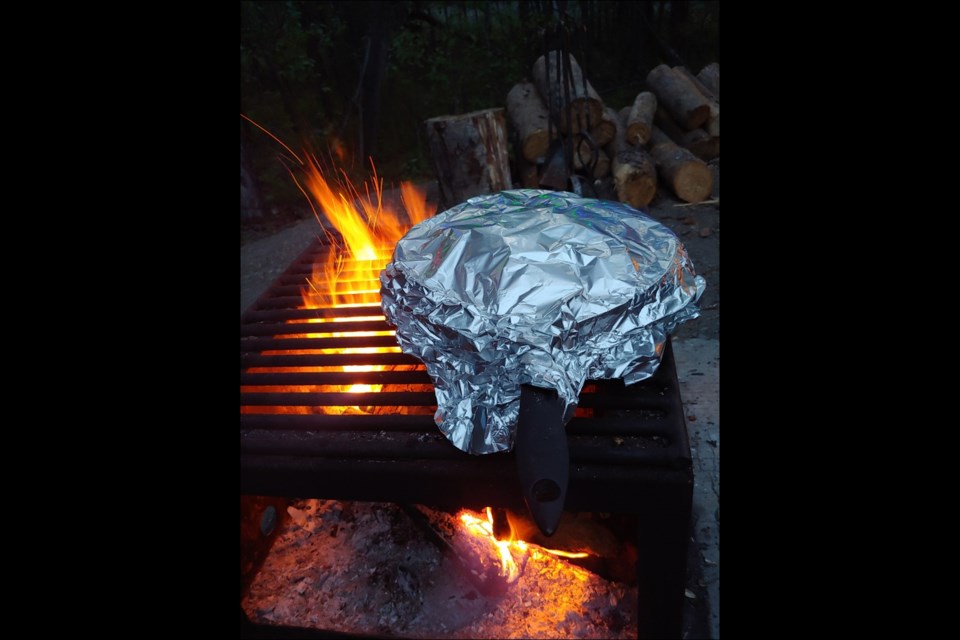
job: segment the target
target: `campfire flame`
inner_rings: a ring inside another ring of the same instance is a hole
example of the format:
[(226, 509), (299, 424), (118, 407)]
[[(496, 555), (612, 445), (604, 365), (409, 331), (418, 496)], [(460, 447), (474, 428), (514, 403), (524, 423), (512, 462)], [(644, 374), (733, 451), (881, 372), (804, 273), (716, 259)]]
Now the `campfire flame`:
[(516, 529), (511, 519), (507, 518), (509, 526), (509, 537), (505, 540), (497, 538), (494, 532), (494, 519), (492, 510), (489, 506), (484, 509), (485, 518), (475, 512), (465, 509), (458, 512), (457, 516), (467, 532), (474, 537), (488, 540), (496, 549), (500, 558), (499, 576), (509, 584), (515, 582), (519, 577), (521, 571), (516, 560), (516, 556), (522, 558), (529, 554), (535, 556), (542, 551), (559, 557), (572, 558), (584, 558), (590, 555), (584, 552), (569, 552), (537, 546), (516, 537)]
[[(406, 212), (406, 217), (383, 202), (383, 180), (377, 175), (375, 165), (371, 162), (373, 174), (371, 179), (363, 183), (363, 192), (357, 189), (342, 170), (338, 183), (339, 189), (332, 188), (315, 157), (310, 157), (306, 167), (306, 187), (319, 209), (314, 207), (315, 216), (330, 240), (332, 248), (327, 263), (316, 264), (308, 286), (302, 290), (304, 308), (375, 306), (379, 312), (379, 274), (389, 260), (396, 242), (414, 225), (434, 214), (435, 207), (428, 206), (425, 195), (410, 183), (400, 183), (401, 196)], [(339, 232), (342, 242), (330, 231), (329, 226)]]
[[(402, 182), (399, 189), (403, 208), (384, 202), (384, 182), (371, 158), (372, 176), (357, 188), (343, 169), (326, 170), (315, 154), (303, 151), (304, 160), (263, 127), (250, 120), (285, 147), (301, 166), (302, 174), (290, 171), (290, 175), (307, 200), (328, 241), (327, 261), (320, 260), (312, 266), (312, 274), (301, 288), (302, 309), (324, 309), (322, 317), (286, 321), (290, 324), (323, 324), (321, 332), (307, 333), (286, 334), (274, 338), (353, 338), (396, 335), (394, 330), (336, 330), (338, 323), (384, 322), (385, 318), (380, 307), (379, 274), (387, 263), (398, 240), (414, 225), (434, 215), (436, 207), (427, 202), (425, 193), (410, 183)], [(346, 413), (434, 413), (427, 407), (291, 406), (241, 407), (241, 413), (320, 413), (338, 415)], [(423, 369), (422, 365), (343, 365), (315, 367), (253, 367), (252, 373), (291, 373), (405, 371)], [(245, 391), (366, 393), (383, 391), (383, 384), (348, 384), (344, 385), (244, 387)], [(400, 353), (399, 346), (353, 347), (263, 351), (263, 355), (339, 355)], [(368, 308), (370, 313), (335, 315), (329, 309)], [(426, 385), (390, 385), (390, 391), (423, 391)], [(332, 148), (339, 158), (343, 149)]]
[[(336, 316), (287, 321), (291, 323), (324, 324), (322, 332), (293, 334), (282, 337), (327, 338), (394, 336), (396, 331), (337, 331), (336, 323), (381, 322), (385, 320), (380, 307), (379, 274), (389, 260), (396, 242), (414, 225), (433, 215), (436, 207), (427, 203), (425, 194), (410, 183), (401, 183), (400, 190), (404, 213), (384, 201), (382, 180), (371, 160), (372, 177), (357, 188), (342, 169), (335, 182), (328, 180), (320, 163), (313, 154), (305, 154), (307, 160), (303, 165), (304, 177), (301, 181), (291, 174), (310, 204), (330, 247), (326, 260), (314, 263), (310, 277), (301, 289), (302, 309), (369, 308), (369, 314)], [(350, 347), (309, 350), (269, 351), (264, 354), (359, 354), (400, 353), (399, 346), (383, 347)], [(370, 413), (374, 407), (346, 406), (301, 407), (250, 408), (255, 411), (304, 413), (315, 410), (327, 414)], [(381, 392), (383, 384), (350, 384), (324, 389), (284, 387), (284, 391), (328, 391), (352, 393)], [(325, 369), (340, 372), (356, 373), (419, 368), (402, 365), (344, 365)], [(315, 372), (317, 367), (284, 368), (288, 372)], [(273, 368), (260, 368), (256, 371), (273, 372)]]
[[(306, 186), (323, 213), (323, 218), (314, 207), (315, 216), (332, 243), (326, 263), (315, 263), (308, 285), (302, 288), (303, 308), (371, 307), (371, 315), (362, 318), (381, 321), (385, 318), (380, 312), (379, 274), (389, 260), (394, 246), (412, 225), (420, 222), (434, 213), (435, 209), (428, 207), (425, 195), (408, 182), (401, 183), (401, 196), (408, 215), (404, 216), (383, 203), (383, 180), (377, 176), (375, 164), (371, 161), (373, 172), (372, 180), (363, 182), (364, 192), (360, 192), (342, 171), (338, 190), (332, 189), (315, 157), (310, 157), (306, 167)], [(395, 335), (395, 330), (311, 333), (306, 337), (362, 337)], [(361, 347), (330, 350), (334, 353), (349, 353), (366, 354), (400, 352), (399, 347)], [(352, 384), (344, 390), (353, 393), (380, 392), (383, 385)], [(348, 372), (384, 371), (384, 365), (344, 365), (341, 371)], [(357, 317), (334, 317), (332, 322), (357, 321)], [(342, 242), (328, 230), (327, 223), (339, 232)], [(351, 407), (358, 412), (361, 407)]]

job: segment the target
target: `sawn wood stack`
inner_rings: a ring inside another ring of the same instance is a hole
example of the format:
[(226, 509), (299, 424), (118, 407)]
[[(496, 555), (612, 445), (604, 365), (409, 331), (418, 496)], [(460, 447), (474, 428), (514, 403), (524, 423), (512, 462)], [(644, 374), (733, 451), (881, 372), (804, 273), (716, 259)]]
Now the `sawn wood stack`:
[[(531, 71), (532, 81), (524, 79), (511, 89), (506, 100), (508, 120), (515, 145), (516, 177), (524, 188), (546, 187), (545, 171), (549, 166), (555, 181), (557, 154), (563, 154), (567, 174), (575, 173), (592, 181), (611, 181), (619, 200), (636, 208), (645, 207), (654, 199), (658, 184), (664, 185), (682, 201), (694, 203), (709, 199), (713, 188), (713, 174), (705, 162), (719, 157), (719, 63), (711, 63), (695, 75), (683, 67), (662, 64), (648, 72), (645, 90), (638, 93), (632, 103), (617, 111), (605, 105), (575, 58), (570, 55), (570, 74), (560, 74), (561, 61), (558, 52), (553, 51), (535, 61)], [(550, 112), (556, 114), (551, 127)]]

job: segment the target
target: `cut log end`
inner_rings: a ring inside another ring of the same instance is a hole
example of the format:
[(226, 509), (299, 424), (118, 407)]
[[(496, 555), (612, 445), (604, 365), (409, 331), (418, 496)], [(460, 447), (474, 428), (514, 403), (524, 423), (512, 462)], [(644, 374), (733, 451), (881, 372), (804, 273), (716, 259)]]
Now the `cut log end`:
[(567, 113), (566, 109), (561, 110), (560, 117), (560, 127), (563, 132), (573, 134), (574, 135), (586, 130), (591, 130), (599, 125), (602, 121), (603, 109), (603, 103), (593, 99), (579, 99), (571, 102), (571, 121), (568, 125), (567, 118)]
[(522, 145), (522, 152), (525, 159), (530, 162), (542, 161), (545, 157), (549, 147), (549, 139), (547, 131), (541, 130), (534, 132), (527, 136)]
[(704, 164), (688, 163), (681, 167), (673, 177), (673, 187), (676, 194), (681, 200), (692, 203), (700, 202), (707, 199), (711, 194), (713, 186), (713, 176), (709, 168)]
[(613, 163), (613, 174), (618, 200), (638, 209), (647, 205), (652, 201), (656, 194), (657, 182), (657, 173), (652, 158), (645, 150), (638, 148), (623, 151), (616, 156)]
[(685, 129), (690, 130), (699, 127), (707, 122), (710, 115), (710, 108), (706, 105), (702, 105), (688, 111), (685, 123), (682, 123)]
[[(585, 130), (589, 131), (600, 123), (603, 110), (603, 102), (588, 80), (584, 79), (582, 70), (574, 57), (569, 55), (570, 73), (571, 81), (561, 81), (560, 65), (564, 64), (558, 51), (550, 51), (547, 57), (541, 56), (535, 62), (532, 69), (533, 81), (548, 110), (554, 109), (559, 115), (559, 127), (564, 134), (575, 134)], [(567, 108), (567, 95), (572, 112), (568, 119)], [(549, 83), (547, 79), (548, 72), (550, 76)]]
[(605, 108), (601, 114), (601, 119), (598, 125), (593, 128), (590, 134), (595, 144), (600, 147), (604, 147), (612, 141), (616, 134), (616, 123), (611, 119), (611, 115)]
[(628, 204), (634, 208), (639, 209), (648, 205), (656, 195), (656, 177), (652, 176), (633, 173), (628, 165), (621, 165), (614, 173), (614, 183), (619, 201)]

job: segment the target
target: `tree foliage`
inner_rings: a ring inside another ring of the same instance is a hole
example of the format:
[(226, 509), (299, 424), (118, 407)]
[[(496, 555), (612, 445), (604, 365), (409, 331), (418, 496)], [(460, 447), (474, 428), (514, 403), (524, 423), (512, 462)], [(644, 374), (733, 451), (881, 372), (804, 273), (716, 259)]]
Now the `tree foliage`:
[[(390, 180), (431, 177), (422, 121), (437, 116), (505, 105), (505, 95), (516, 82), (529, 75), (533, 61), (544, 52), (543, 29), (556, 23), (558, 7), (567, 11), (567, 22), (575, 36), (573, 50), (597, 91), (611, 107), (626, 105), (641, 88), (648, 69), (676, 54), (694, 71), (718, 58), (719, 2), (499, 2), (477, 1), (445, 2), (359, 2), (255, 1), (241, 1), (241, 110), (294, 148), (308, 145), (323, 156), (334, 146), (347, 152), (339, 164), (358, 176), (369, 168), (361, 149), (374, 149), (379, 173)], [(269, 205), (301, 198), (277, 156), (283, 149), (254, 127), (244, 122), (241, 129)], [(382, 37), (387, 51), (380, 74), (372, 73), (371, 41)], [(379, 100), (362, 100), (363, 91), (370, 91), (373, 80)], [(375, 132), (375, 140), (362, 141), (364, 131)]]

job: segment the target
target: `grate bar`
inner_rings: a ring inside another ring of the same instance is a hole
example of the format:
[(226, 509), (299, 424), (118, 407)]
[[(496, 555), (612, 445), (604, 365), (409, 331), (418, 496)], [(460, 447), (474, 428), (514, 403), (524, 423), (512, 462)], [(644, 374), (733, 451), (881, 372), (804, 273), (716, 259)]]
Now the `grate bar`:
[(241, 354), (241, 369), (257, 367), (312, 367), (335, 366), (392, 365), (416, 365), (423, 366), (420, 360), (410, 355), (399, 353), (347, 354), (290, 354), (264, 355), (257, 353)]
[(241, 326), (241, 337), (274, 336), (281, 335), (302, 334), (372, 332), (392, 331), (394, 327), (381, 320), (371, 321), (353, 321), (313, 323), (265, 323), (249, 324)]
[(396, 406), (400, 405), (411, 406), (436, 406), (435, 393), (431, 392), (381, 392), (339, 393), (332, 392), (306, 393), (241, 393), (241, 406)]
[(242, 338), (240, 343), (241, 353), (259, 352), (274, 350), (306, 350), (387, 347), (399, 348), (395, 336), (386, 336), (355, 337), (325, 338), (286, 338), (275, 339), (256, 337)]
[(313, 385), (376, 384), (433, 384), (426, 370), (420, 371), (374, 371), (299, 373), (241, 373), (240, 385), (272, 386)]

